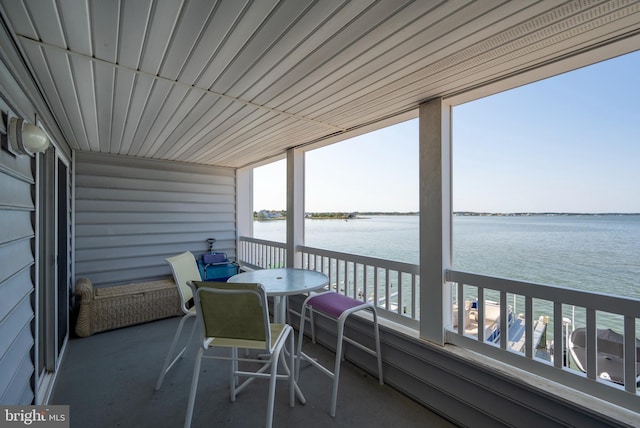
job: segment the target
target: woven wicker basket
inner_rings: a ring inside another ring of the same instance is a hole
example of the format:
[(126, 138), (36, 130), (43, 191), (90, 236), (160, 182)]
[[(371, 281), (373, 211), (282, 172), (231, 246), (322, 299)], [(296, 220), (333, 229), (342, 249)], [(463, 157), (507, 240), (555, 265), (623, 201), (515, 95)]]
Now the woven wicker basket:
[(79, 296), (80, 306), (76, 329), (76, 334), (81, 337), (86, 337), (95, 333), (169, 317), (182, 315), (178, 293), (174, 281), (170, 279), (100, 288), (94, 288), (90, 280), (86, 278), (80, 278), (76, 284), (76, 295)]

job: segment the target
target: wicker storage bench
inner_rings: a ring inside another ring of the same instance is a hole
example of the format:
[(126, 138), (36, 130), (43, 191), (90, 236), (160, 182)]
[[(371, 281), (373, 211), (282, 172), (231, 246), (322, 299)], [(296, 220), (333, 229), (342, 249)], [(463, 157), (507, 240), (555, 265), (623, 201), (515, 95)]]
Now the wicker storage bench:
[(178, 293), (174, 281), (170, 279), (100, 288), (94, 288), (90, 280), (86, 278), (79, 278), (76, 284), (76, 294), (79, 298), (80, 304), (78, 317), (75, 331), (78, 336), (86, 337), (95, 333), (169, 317), (182, 315)]

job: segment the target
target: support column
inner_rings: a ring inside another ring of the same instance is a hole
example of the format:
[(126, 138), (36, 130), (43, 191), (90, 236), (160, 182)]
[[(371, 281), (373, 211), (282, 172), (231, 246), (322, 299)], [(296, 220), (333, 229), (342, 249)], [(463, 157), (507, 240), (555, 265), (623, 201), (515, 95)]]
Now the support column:
[(452, 308), (452, 298), (449, 287), (445, 284), (445, 270), (451, 267), (452, 257), (451, 156), (451, 106), (443, 103), (442, 99), (434, 99), (422, 104), (419, 109), (420, 217), (420, 337), (440, 345), (445, 343), (444, 326), (450, 324)]
[(304, 189), (305, 185), (304, 180), (305, 175), (304, 168), (304, 152), (296, 149), (289, 149), (287, 153), (287, 246), (287, 258), (286, 263), (287, 267), (299, 268), (302, 267), (302, 255), (296, 252), (297, 245), (304, 245)]
[[(237, 239), (241, 236), (253, 237), (253, 168), (241, 169), (236, 171), (236, 221)], [(240, 248), (238, 239), (236, 243), (237, 253)]]

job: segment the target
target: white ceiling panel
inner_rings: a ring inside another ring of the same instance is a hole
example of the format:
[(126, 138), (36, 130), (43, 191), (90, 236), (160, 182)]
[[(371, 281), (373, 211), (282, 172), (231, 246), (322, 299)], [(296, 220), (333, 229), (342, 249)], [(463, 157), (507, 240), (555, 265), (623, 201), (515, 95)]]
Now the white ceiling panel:
[(48, 104), (52, 110), (58, 112), (56, 119), (61, 129), (65, 129), (67, 131), (65, 135), (70, 145), (78, 148), (78, 141), (73, 132), (71, 123), (66, 111), (62, 100), (59, 95), (57, 88), (46, 61), (42, 50), (40, 46), (33, 44), (24, 45), (24, 51), (26, 56), (29, 60), (33, 68), (39, 70), (39, 82), (46, 96)]
[(601, 59), (620, 54), (620, 45), (628, 52), (640, 38), (640, 0), (491, 1), (399, 0), (181, 0), (0, 0), (0, 14), (23, 56), (60, 129), (72, 149), (234, 167), (241, 167), (283, 156), (289, 148), (321, 144), (343, 135), (350, 136), (376, 123), (416, 112), (420, 102), (436, 97), (450, 97), (485, 88), (495, 91), (526, 82), (526, 73), (535, 72), (536, 78), (576, 68), (575, 55), (589, 53)]
[(142, 156), (142, 153), (145, 153), (149, 146), (149, 136), (160, 114), (164, 104), (168, 98), (171, 91), (174, 86), (168, 81), (154, 79), (152, 88), (146, 103), (134, 137), (132, 142), (131, 153), (135, 153), (135, 156)]
[(30, 16), (26, 8), (25, 2), (15, 2), (8, 2), (2, 5), (6, 14), (11, 17), (11, 21), (16, 32), (32, 39), (38, 39), (38, 34), (34, 26)]
[(212, 87), (221, 74), (230, 67), (234, 60), (256, 34), (256, 31), (263, 25), (278, 3), (276, 0), (259, 1), (249, 2), (242, 11), (242, 15), (235, 21), (233, 26), (227, 34), (225, 40), (217, 49), (213, 58), (201, 74), (198, 80), (198, 86), (214, 90)]
[(60, 4), (64, 5), (60, 8), (62, 25), (65, 32), (65, 39), (70, 50), (89, 56), (93, 54), (91, 43), (91, 39), (89, 15), (88, 3), (75, 0), (60, 0)]
[[(307, 36), (299, 39), (293, 50), (286, 52), (279, 52), (276, 48), (272, 49), (279, 54), (274, 57), (280, 60), (271, 68), (257, 68), (253, 70), (257, 76), (254, 84), (246, 83), (246, 89), (236, 88), (242, 98), (258, 103), (261, 101), (255, 98), (265, 91), (274, 81), (280, 80), (295, 67), (306, 59), (316, 58), (315, 62), (323, 59), (323, 55), (316, 53), (329, 36), (337, 32), (366, 9), (371, 2), (360, 1), (356, 2), (345, 1), (340, 9), (334, 9), (332, 4), (328, 2), (317, 2), (327, 7), (319, 10), (312, 9), (313, 15), (299, 21), (310, 31)], [(295, 82), (292, 78), (288, 80), (291, 84)], [(321, 19), (314, 20), (316, 16)]]
[(72, 77), (77, 93), (77, 97), (79, 108), (86, 134), (86, 142), (91, 151), (100, 151), (97, 117), (95, 83), (95, 77), (93, 69), (93, 64), (78, 56), (69, 56)]
[[(188, 141), (196, 130), (201, 129), (207, 121), (212, 119), (217, 110), (214, 109), (220, 98), (203, 93), (203, 94), (194, 105), (183, 121), (178, 125), (166, 139), (171, 148), (167, 151), (166, 156), (173, 158), (179, 153), (183, 152), (187, 148), (177, 142), (182, 141)], [(211, 112), (211, 117), (206, 116)]]
[[(202, 85), (208, 87), (217, 92), (226, 93), (230, 87), (258, 62), (262, 58), (271, 54), (271, 47), (281, 42), (282, 38), (287, 35), (287, 42), (292, 43), (295, 36), (289, 33), (288, 28), (295, 23), (307, 8), (307, 3), (296, 0), (287, 0), (280, 5), (263, 24), (252, 34), (250, 39), (244, 42), (240, 39), (236, 45), (243, 47), (228, 63), (224, 70), (215, 80), (211, 86), (203, 77)], [(249, 30), (243, 33), (239, 27), (238, 31), (234, 31), (234, 35), (241, 34), (248, 34)], [(258, 10), (253, 13), (260, 17), (262, 11)], [(256, 19), (256, 24), (262, 23)]]
[(147, 136), (137, 156), (148, 157), (156, 157), (164, 141), (160, 139), (160, 135), (171, 119), (175, 114), (176, 107), (180, 105), (188, 94), (190, 90), (185, 86), (171, 85), (169, 92), (150, 128)]
[(151, 0), (124, 1), (121, 11), (121, 16), (119, 20), (118, 52), (117, 61), (119, 65), (135, 70), (139, 68), (142, 52), (146, 42), (147, 30), (149, 22), (152, 5)]
[(113, 93), (115, 81), (115, 68), (104, 62), (93, 62), (95, 81), (100, 83), (95, 85), (97, 117), (99, 141), (101, 146), (105, 146), (111, 139), (111, 127), (113, 108)]
[(45, 40), (50, 44), (63, 48), (67, 47), (58, 9), (54, 0), (30, 0), (25, 2), (25, 7), (27, 11), (38, 36), (41, 40)]
[[(120, 2), (117, 0), (91, 0), (90, 5), (90, 10), (91, 40), (95, 57), (108, 62), (112, 64), (116, 63), (118, 44), (118, 39), (120, 20)], [(73, 25), (72, 21), (67, 25)]]
[(158, 73), (170, 43), (174, 28), (176, 27), (180, 14), (181, 2), (173, 0), (162, 0), (153, 3), (151, 22), (149, 24), (140, 70), (153, 75)]
[(70, 133), (74, 135), (79, 150), (90, 150), (86, 130), (86, 125), (84, 122), (77, 91), (78, 85), (73, 76), (69, 57), (64, 51), (57, 49), (43, 49), (44, 59), (43, 63), (46, 64), (46, 70), (41, 71), (44, 74), (49, 74), (55, 87), (54, 91), (62, 102), (63, 109), (71, 125)]
[[(188, 59), (196, 44), (201, 37), (201, 33), (211, 27), (206, 26), (213, 11), (215, 3), (207, 0), (197, 0), (188, 2), (186, 6), (182, 11), (178, 21), (178, 25), (172, 31), (170, 45), (162, 65), (160, 75), (169, 79), (173, 80), (177, 79), (180, 74), (182, 69), (190, 63)], [(199, 61), (201, 58), (195, 58), (194, 61)]]
[(155, 80), (145, 75), (136, 75), (134, 82), (133, 90), (131, 96), (130, 108), (128, 113), (123, 135), (121, 151), (122, 154), (137, 153), (139, 144), (134, 138), (140, 125), (144, 111), (149, 102), (152, 88)]
[(198, 83), (201, 87), (207, 87), (197, 80), (207, 68), (209, 64), (216, 56), (218, 51), (224, 44), (229, 33), (241, 17), (247, 2), (243, 1), (227, 2), (218, 3), (214, 13), (210, 18), (209, 23), (199, 37), (197, 44), (193, 47), (190, 60), (185, 64), (181, 72), (181, 80), (190, 84)]
[(167, 122), (158, 124), (163, 129), (156, 138), (160, 141), (161, 145), (157, 152), (152, 156), (156, 158), (171, 159), (167, 155), (168, 150), (175, 144), (168, 139), (179, 125), (189, 118), (189, 114), (195, 106), (204, 95), (202, 91), (189, 89), (178, 105), (170, 105), (169, 108), (171, 115)]
[(112, 111), (111, 134), (111, 140), (109, 146), (108, 153), (123, 154), (122, 150), (124, 130), (132, 99), (133, 91), (136, 74), (123, 68), (116, 69), (113, 93), (113, 100), (114, 106)]
[(245, 109), (247, 115), (249, 110), (244, 108), (247, 106), (220, 98), (212, 109), (208, 112), (207, 117), (200, 119), (206, 123), (193, 127), (184, 138), (185, 143), (179, 153), (180, 159), (186, 161), (195, 154), (207, 149), (209, 142), (218, 138), (220, 134), (224, 131), (230, 120), (239, 120), (242, 116), (241, 110)]
[(229, 95), (251, 100), (270, 82), (281, 77), (288, 67), (311, 53), (314, 47), (308, 40), (316, 33), (316, 27), (327, 21), (329, 17), (337, 12), (343, 4), (345, 0), (326, 0), (312, 4), (303, 14), (297, 16), (295, 20), (286, 24), (286, 37), (279, 38), (277, 43), (272, 44), (266, 52), (260, 57), (255, 59), (250, 68), (243, 70), (242, 75), (237, 76), (233, 84), (227, 91)]

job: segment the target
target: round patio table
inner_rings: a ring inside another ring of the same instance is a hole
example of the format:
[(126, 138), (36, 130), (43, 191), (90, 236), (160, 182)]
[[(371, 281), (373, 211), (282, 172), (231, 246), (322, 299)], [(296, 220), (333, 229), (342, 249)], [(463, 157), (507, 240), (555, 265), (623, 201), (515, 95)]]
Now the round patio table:
[[(265, 289), (266, 294), (273, 297), (274, 301), (274, 312), (273, 316), (275, 324), (282, 324), (286, 322), (286, 302), (287, 296), (300, 294), (321, 289), (325, 287), (328, 283), (328, 277), (320, 272), (310, 270), (293, 268), (280, 268), (276, 269), (265, 269), (245, 272), (237, 274), (229, 278), (227, 282), (234, 283), (261, 283)], [(301, 403), (305, 403), (306, 399), (296, 382), (295, 389)]]
[(293, 268), (279, 268), (277, 269), (265, 269), (245, 272), (237, 274), (229, 278), (227, 282), (236, 283), (259, 283), (263, 285), (268, 296), (274, 297), (274, 323), (284, 323), (286, 319), (286, 297), (318, 290), (324, 288), (328, 283), (328, 278), (325, 274), (312, 270)]

